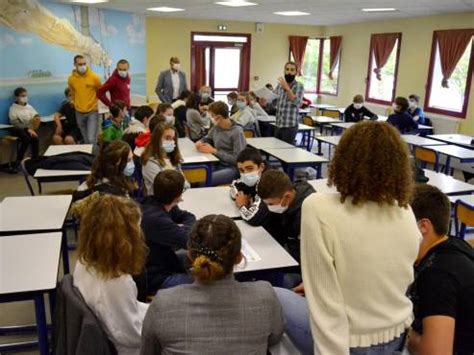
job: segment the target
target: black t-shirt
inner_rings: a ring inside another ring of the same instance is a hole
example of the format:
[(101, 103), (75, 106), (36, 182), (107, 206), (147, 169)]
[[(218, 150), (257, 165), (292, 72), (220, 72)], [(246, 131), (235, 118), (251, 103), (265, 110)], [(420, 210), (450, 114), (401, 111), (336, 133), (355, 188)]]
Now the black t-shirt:
[(77, 123), (75, 115), (75, 110), (73, 104), (68, 101), (64, 101), (61, 106), (58, 112), (63, 116), (65, 117), (65, 119), (64, 124), (70, 129), (77, 128)]
[(422, 334), (422, 321), (425, 317), (439, 315), (455, 318), (455, 326), (454, 349), (456, 355), (473, 354), (474, 350), (474, 252), (470, 245), (460, 239), (452, 237), (431, 249), (415, 269), (415, 281), (408, 291), (414, 307), (415, 320), (413, 324), (413, 329)]

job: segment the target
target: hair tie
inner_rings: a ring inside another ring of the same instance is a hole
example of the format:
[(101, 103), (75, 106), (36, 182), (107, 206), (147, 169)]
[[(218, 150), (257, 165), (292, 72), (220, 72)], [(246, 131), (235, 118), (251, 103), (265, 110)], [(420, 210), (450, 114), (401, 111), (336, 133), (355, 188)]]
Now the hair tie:
[(191, 249), (198, 254), (203, 255), (207, 257), (216, 262), (223, 264), (223, 259), (219, 256), (217, 252), (201, 244), (197, 244), (196, 248)]

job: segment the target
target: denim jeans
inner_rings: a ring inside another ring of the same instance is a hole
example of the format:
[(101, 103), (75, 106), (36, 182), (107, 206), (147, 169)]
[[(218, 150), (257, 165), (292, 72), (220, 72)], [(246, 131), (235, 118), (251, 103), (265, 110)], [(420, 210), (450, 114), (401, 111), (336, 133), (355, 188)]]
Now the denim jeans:
[(159, 288), (160, 289), (165, 289), (184, 284), (188, 284), (193, 283), (193, 278), (191, 275), (185, 274), (175, 274), (168, 276), (163, 282)]
[(98, 125), (99, 115), (97, 111), (93, 111), (86, 113), (81, 113), (76, 111), (76, 118), (77, 124), (80, 130), (84, 140), (86, 144), (93, 144), (95, 148), (97, 143)]
[(217, 186), (226, 184), (230, 184), (233, 180), (237, 178), (239, 174), (237, 168), (232, 166), (217, 165), (212, 173), (212, 186)]
[(401, 348), (404, 340), (404, 336), (402, 334), (400, 337), (396, 338), (389, 342), (383, 344), (373, 345), (369, 347), (365, 347), (351, 348), (350, 351), (350, 355), (392, 355), (401, 354)]

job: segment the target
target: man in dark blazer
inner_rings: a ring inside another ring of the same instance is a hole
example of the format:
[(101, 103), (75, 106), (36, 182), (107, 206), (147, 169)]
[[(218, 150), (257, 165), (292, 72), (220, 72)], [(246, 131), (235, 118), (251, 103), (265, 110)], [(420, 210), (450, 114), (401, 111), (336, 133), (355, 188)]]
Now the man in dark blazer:
[(162, 103), (171, 103), (176, 100), (183, 91), (187, 90), (186, 76), (185, 73), (180, 70), (180, 61), (178, 57), (170, 57), (170, 70), (162, 71), (159, 75), (157, 85), (155, 91), (159, 98)]

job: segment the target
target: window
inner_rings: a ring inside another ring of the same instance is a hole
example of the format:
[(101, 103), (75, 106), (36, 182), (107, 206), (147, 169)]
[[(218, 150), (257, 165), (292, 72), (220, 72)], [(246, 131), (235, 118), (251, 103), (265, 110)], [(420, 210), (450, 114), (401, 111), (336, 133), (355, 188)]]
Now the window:
[(331, 40), (327, 39), (322, 40), (323, 44), (323, 54), (321, 75), (320, 88), (319, 92), (326, 94), (337, 95), (338, 91), (338, 84), (340, 61), (340, 55), (337, 59), (335, 67), (332, 74), (332, 79), (328, 76), (331, 68), (330, 63), (330, 52)]
[(371, 42), (369, 56), (369, 60), (367, 80), (366, 97), (368, 102), (384, 104), (390, 104), (394, 101), (397, 78), (398, 66), (400, 50), (401, 36), (400, 32), (395, 34), (376, 34), (371, 36)]
[[(319, 61), (320, 43), (320, 39), (308, 39), (303, 66), (303, 76), (297, 78), (297, 82), (298, 81), (303, 84), (306, 92), (311, 93), (317, 93), (318, 71)], [(291, 54), (291, 60), (294, 60), (293, 56)]]
[(473, 41), (472, 37), (454, 69), (447, 83), (448, 88), (442, 86), (443, 76), (441, 66), (440, 52), (439, 43), (437, 39), (437, 32), (434, 32), (430, 66), (428, 77), (427, 95), (425, 101), (425, 110), (429, 112), (439, 113), (462, 118), (466, 117), (467, 106), (468, 102), (474, 57)]

